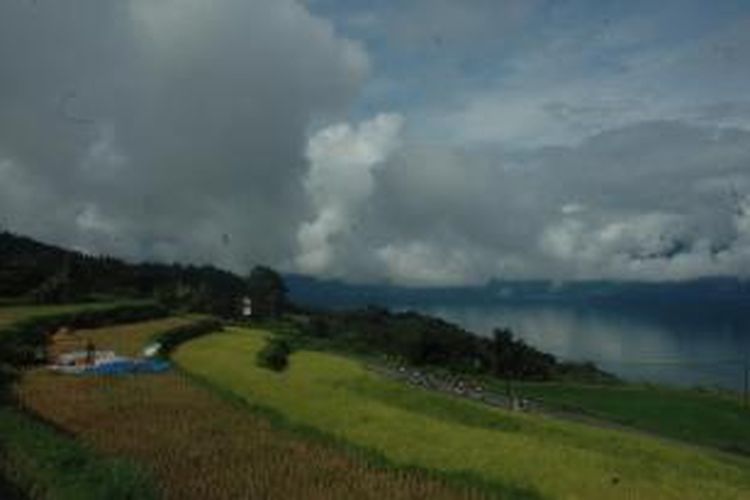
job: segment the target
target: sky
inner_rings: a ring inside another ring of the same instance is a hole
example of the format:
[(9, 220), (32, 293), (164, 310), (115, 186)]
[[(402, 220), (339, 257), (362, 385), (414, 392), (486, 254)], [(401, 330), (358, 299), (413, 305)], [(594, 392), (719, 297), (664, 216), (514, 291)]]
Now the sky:
[(490, 279), (617, 280), (680, 280), (706, 276), (747, 276), (750, 269), (750, 5), (747, 1), (392, 0), (6, 0), (0, 3), (0, 224), (2, 228), (94, 254), (107, 254), (130, 259), (217, 265), (243, 274), (258, 263), (282, 270), (347, 281), (422, 286), (480, 284)]

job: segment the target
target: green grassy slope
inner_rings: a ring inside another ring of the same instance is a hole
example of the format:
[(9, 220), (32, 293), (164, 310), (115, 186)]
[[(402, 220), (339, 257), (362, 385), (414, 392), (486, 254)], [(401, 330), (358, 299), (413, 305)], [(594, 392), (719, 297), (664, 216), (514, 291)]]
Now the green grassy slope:
[(594, 386), (548, 383), (516, 383), (515, 388), (521, 395), (542, 401), (547, 406), (569, 411), (580, 412), (672, 438), (750, 455), (750, 409), (744, 408), (740, 400), (729, 396), (686, 390), (631, 385), (615, 386)]
[(370, 373), (354, 361), (333, 355), (300, 351), (292, 356), (290, 369), (280, 374), (257, 368), (254, 357), (265, 341), (266, 332), (237, 329), (189, 342), (175, 353), (175, 360), (188, 371), (253, 403), (282, 413), (290, 423), (312, 427), (351, 444), (376, 451), (395, 464), (417, 466), (449, 473), (470, 473), (485, 481), (516, 486), (519, 490), (538, 491), (544, 498), (747, 498), (750, 493), (750, 461), (715, 456), (640, 436), (488, 408), (477, 404), (406, 387)]

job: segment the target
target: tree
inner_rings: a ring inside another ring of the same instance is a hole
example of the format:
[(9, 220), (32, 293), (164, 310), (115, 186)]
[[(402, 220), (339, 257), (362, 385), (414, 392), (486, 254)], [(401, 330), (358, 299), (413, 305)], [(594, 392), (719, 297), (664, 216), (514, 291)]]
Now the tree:
[(276, 371), (282, 371), (286, 369), (288, 365), (288, 357), (291, 352), (291, 348), (285, 340), (273, 338), (257, 353), (256, 361), (259, 366)]
[(511, 379), (513, 375), (513, 335), (511, 330), (506, 328), (497, 328), (493, 330), (491, 346), (491, 367), (493, 375), (499, 378), (504, 378), (506, 382), (506, 394), (511, 402), (514, 398), (511, 383)]
[(497, 328), (493, 330), (491, 348), (492, 370), (493, 374), (498, 377), (509, 378), (512, 374), (514, 366), (514, 362), (513, 335), (511, 330), (506, 328)]
[(282, 278), (277, 272), (270, 268), (263, 266), (257, 266), (252, 271), (247, 279), (247, 287), (248, 293), (252, 301), (253, 310), (253, 314), (259, 317), (276, 317), (280, 315), (286, 305), (286, 297), (287, 289)]
[(512, 379), (527, 379), (546, 380), (552, 377), (557, 361), (554, 356), (539, 351), (528, 345), (521, 339), (514, 339), (512, 330), (505, 328), (497, 328), (493, 332), (490, 350), (492, 370), (495, 376), (505, 378), (507, 382)]

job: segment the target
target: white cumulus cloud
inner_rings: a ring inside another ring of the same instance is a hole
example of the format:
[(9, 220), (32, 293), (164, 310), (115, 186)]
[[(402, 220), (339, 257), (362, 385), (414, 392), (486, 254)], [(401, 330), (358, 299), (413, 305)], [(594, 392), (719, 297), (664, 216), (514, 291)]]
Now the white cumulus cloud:
[(335, 254), (335, 238), (352, 230), (358, 208), (373, 192), (373, 173), (397, 148), (403, 119), (399, 114), (380, 114), (374, 118), (354, 126), (345, 123), (329, 126), (313, 135), (309, 140), (306, 155), (310, 164), (309, 172), (304, 180), (304, 186), (315, 208), (315, 219), (302, 224), (297, 234), (299, 252), (295, 260), (297, 267), (304, 272), (323, 273), (332, 265)]

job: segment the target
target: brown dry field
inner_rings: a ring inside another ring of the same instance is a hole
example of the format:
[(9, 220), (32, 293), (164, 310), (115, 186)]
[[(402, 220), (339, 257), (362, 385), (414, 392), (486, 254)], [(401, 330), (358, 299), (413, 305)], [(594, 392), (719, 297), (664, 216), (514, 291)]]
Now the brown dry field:
[[(116, 377), (56, 375), (43, 369), (27, 372), (18, 389), (21, 404), (105, 454), (135, 459), (153, 473), (161, 495), (168, 499), (276, 499), (414, 499), (481, 498), (479, 493), (457, 489), (439, 480), (414, 471), (389, 470), (376, 467), (336, 447), (311, 440), (272, 426), (265, 418), (198, 385), (175, 371), (166, 374)], [(91, 338), (100, 349), (115, 349), (122, 354), (134, 354), (154, 334), (190, 320), (173, 318), (165, 320), (78, 333)]]
[(72, 332), (84, 342), (90, 339), (98, 350), (114, 350), (118, 355), (129, 356), (139, 356), (150, 339), (156, 335), (170, 329), (189, 324), (199, 317), (175, 317), (154, 320), (138, 323), (113, 326), (105, 328), (87, 330), (83, 329)]

